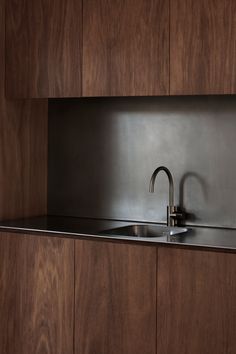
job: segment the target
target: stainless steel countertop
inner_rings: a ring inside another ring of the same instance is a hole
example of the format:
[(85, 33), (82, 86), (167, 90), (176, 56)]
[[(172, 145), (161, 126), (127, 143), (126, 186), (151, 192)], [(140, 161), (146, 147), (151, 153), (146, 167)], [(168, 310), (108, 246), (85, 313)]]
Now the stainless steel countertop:
[(0, 222), (0, 231), (4, 232), (35, 233), (45, 233), (68, 237), (99, 238), (109, 240), (119, 240), (130, 241), (149, 244), (162, 244), (201, 247), (230, 250), (236, 250), (236, 229), (214, 228), (185, 226), (190, 229), (187, 233), (172, 237), (168, 241), (166, 236), (155, 238), (147, 238), (120, 236), (113, 236), (103, 235), (102, 231), (113, 228), (135, 224), (140, 222), (132, 221), (126, 221), (108, 220), (84, 218), (51, 216), (40, 216), (38, 217), (5, 221)]

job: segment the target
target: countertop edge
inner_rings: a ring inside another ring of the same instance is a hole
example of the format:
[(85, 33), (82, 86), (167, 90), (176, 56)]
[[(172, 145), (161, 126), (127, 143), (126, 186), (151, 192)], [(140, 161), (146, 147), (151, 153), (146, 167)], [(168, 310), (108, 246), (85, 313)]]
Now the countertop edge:
[(236, 253), (236, 247), (226, 246), (209, 245), (205, 244), (183, 243), (175, 241), (171, 241), (161, 240), (157, 238), (155, 240), (151, 239), (132, 238), (124, 236), (112, 236), (95, 233), (70, 232), (68, 231), (60, 231), (44, 229), (20, 227), (6, 226), (0, 225), (0, 232), (16, 233), (23, 234), (28, 234), (37, 236), (48, 236), (64, 238), (89, 240), (122, 243), (127, 242), (125, 243), (147, 246), (166, 247), (170, 247), (190, 249), (194, 249), (219, 252)]

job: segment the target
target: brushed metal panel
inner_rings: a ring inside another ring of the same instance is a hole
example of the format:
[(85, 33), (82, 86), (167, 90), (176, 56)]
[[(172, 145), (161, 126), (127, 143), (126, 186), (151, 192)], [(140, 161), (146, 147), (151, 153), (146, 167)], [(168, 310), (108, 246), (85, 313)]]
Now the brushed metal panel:
[(166, 220), (166, 207), (168, 200), (168, 188), (167, 179), (164, 174), (158, 176), (154, 195), (149, 193), (149, 180), (154, 169), (160, 165), (166, 165), (174, 175), (176, 203), (184, 207), (188, 213), (186, 224), (199, 224), (209, 226), (236, 227), (236, 96), (196, 96), (194, 97), (104, 98), (49, 100), (49, 175), (48, 208), (49, 214), (54, 215), (106, 218), (162, 222)]

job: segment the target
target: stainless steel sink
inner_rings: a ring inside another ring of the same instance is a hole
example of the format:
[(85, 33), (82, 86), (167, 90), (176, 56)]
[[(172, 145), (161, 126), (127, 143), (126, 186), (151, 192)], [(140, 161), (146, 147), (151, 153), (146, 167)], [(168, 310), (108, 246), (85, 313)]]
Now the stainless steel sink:
[(157, 237), (172, 236), (183, 233), (185, 233), (189, 230), (187, 228), (175, 227), (169, 227), (157, 225), (141, 224), (135, 224), (133, 225), (132, 225), (116, 228), (103, 231), (102, 233), (107, 235), (120, 236), (135, 237), (148, 238)]

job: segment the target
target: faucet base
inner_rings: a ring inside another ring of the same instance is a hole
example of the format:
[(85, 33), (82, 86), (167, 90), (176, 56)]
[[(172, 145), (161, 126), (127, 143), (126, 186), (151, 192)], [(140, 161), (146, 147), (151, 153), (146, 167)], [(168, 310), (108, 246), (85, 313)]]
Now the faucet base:
[(167, 226), (174, 227), (174, 226), (178, 226), (180, 225), (180, 221), (184, 219), (184, 214), (179, 207), (175, 206), (168, 206), (167, 209)]

